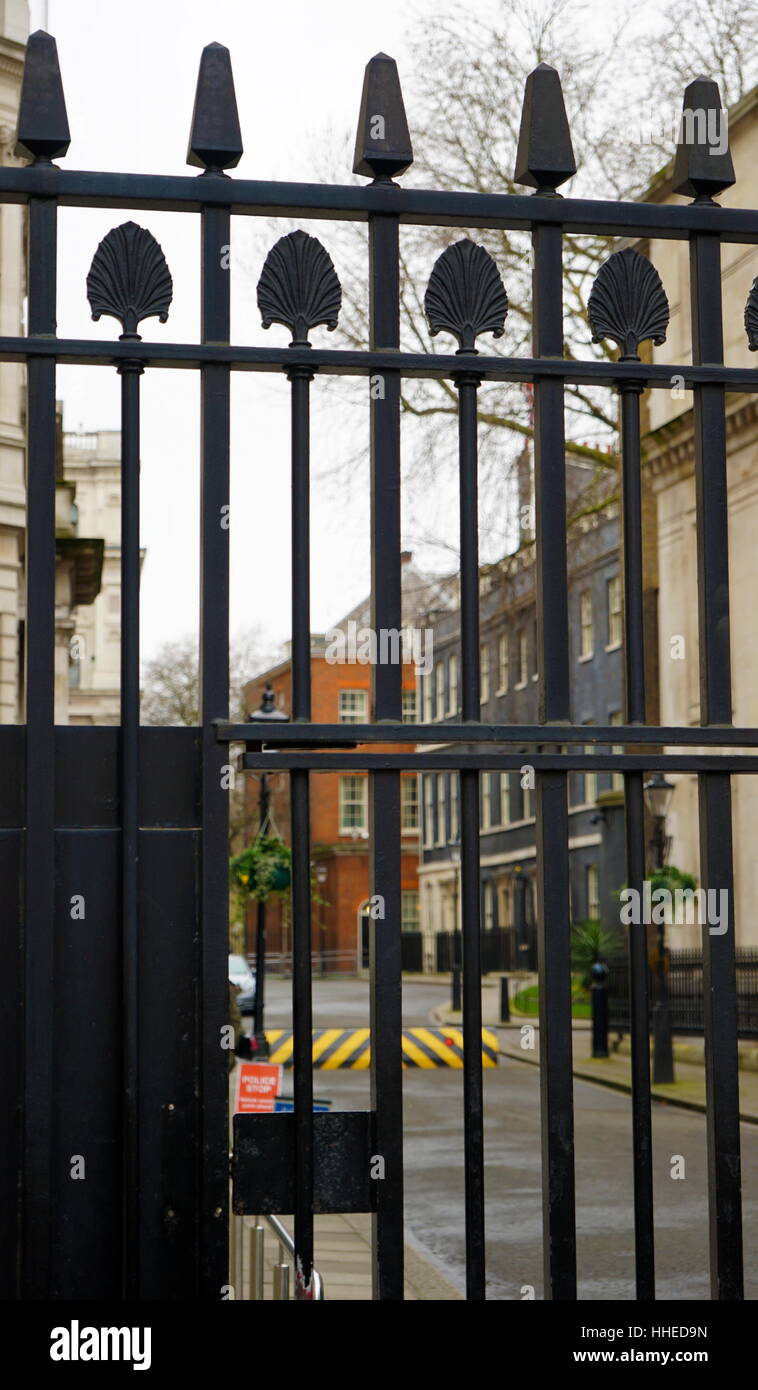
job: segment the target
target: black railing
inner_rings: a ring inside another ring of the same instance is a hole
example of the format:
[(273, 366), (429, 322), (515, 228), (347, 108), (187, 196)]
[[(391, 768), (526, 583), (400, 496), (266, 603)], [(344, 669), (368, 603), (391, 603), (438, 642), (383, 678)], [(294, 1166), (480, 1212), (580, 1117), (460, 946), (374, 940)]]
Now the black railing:
[[(677, 1034), (703, 1035), (705, 1028), (704, 967), (702, 950), (675, 950), (668, 953), (668, 995), (672, 1031)], [(735, 953), (737, 1029), (739, 1038), (758, 1038), (758, 950), (738, 947)], [(608, 994), (609, 1028), (619, 1034), (629, 1033), (630, 1025), (628, 962), (622, 958), (613, 958), (609, 961)], [(657, 979), (655, 970), (649, 970), (649, 997), (655, 997)]]
[[(492, 972), (525, 970), (532, 971), (537, 969), (535, 929), (530, 925), (520, 941), (516, 928), (494, 928), (482, 931), (480, 937), (481, 971), (482, 975)], [(450, 932), (435, 933), (435, 966), (438, 973), (451, 972), (456, 956), (455, 934)]]
[[(645, 871), (642, 778), (653, 770), (699, 774), (702, 886), (732, 893), (731, 774), (758, 772), (758, 730), (731, 728), (725, 390), (758, 393), (756, 371), (723, 365), (720, 242), (758, 244), (756, 213), (712, 201), (732, 180), (730, 159), (696, 143), (678, 147), (676, 191), (694, 199), (686, 206), (558, 196), (575, 165), (557, 73), (542, 64), (529, 79), (516, 166), (521, 195), (402, 188), (394, 181), (413, 161), (395, 63), (381, 54), (367, 66), (355, 167), (366, 186), (295, 184), (229, 178), (242, 152), (228, 50), (212, 44), (203, 54), (190, 143), (192, 177), (68, 171), (49, 163), (67, 152), (69, 135), (54, 41), (42, 33), (29, 40), (18, 141), (30, 167), (0, 167), (0, 201), (28, 207), (29, 335), (0, 337), (0, 359), (28, 364), (27, 726), (0, 729), (4, 768), (0, 886), (10, 925), (0, 944), (0, 1019), (6, 1032), (3, 1133), (19, 1141), (1, 1174), (2, 1281), (9, 1297), (218, 1297), (227, 1280), (227, 1056), (219, 1044), (227, 1019), (228, 745), (245, 743), (244, 768), (291, 774), (295, 1114), (291, 1128), (277, 1115), (235, 1117), (236, 1209), (294, 1212), (298, 1299), (312, 1298), (314, 1184), (322, 1211), (373, 1211), (373, 1297), (400, 1301), (404, 1295), (400, 772), (454, 769), (461, 775), (461, 925), (464, 1032), (476, 1037), (481, 1025), (480, 975), (490, 949), (481, 930), (477, 774), (521, 769), (529, 744), (536, 785), (536, 878), (545, 1297), (575, 1299), (576, 1275), (567, 775), (573, 770), (623, 772), (626, 790), (627, 884), (640, 890)], [(449, 381), (459, 396), (461, 724), (402, 724), (401, 664), (373, 665), (372, 724), (313, 724), (310, 697), (309, 537), (309, 406), (323, 376), (362, 376), (370, 393), (372, 624), (375, 631), (401, 629), (401, 382), (426, 377)], [(122, 701), (120, 729), (54, 728), (56, 362), (122, 374)], [(229, 420), (231, 371), (283, 372), (291, 386), (292, 540), (292, 722), (267, 729), (265, 746), (228, 718)], [(140, 729), (138, 707), (139, 373), (176, 368), (201, 374), (201, 713), (198, 729)], [(320, 771), (369, 771), (371, 893), (383, 910), (369, 921), (372, 1110), (313, 1116), (309, 777)], [(478, 391), (483, 382), (533, 382), (540, 713), (536, 727), (479, 723), (477, 488)], [(570, 711), (563, 392), (569, 382), (621, 392), (626, 715), (621, 727), (573, 725)], [(670, 391), (672, 379), (694, 394), (701, 728), (644, 727), (639, 402), (643, 389)], [(58, 204), (200, 216), (201, 342), (142, 342), (139, 320), (168, 314), (172, 281), (155, 238), (129, 220), (103, 239), (87, 283), (93, 313), (116, 316), (123, 332), (109, 341), (55, 337), (56, 216)], [(703, 937), (712, 1296), (735, 1299), (743, 1293), (737, 1044), (739, 1011), (733, 916), (722, 935)], [(337, 323), (340, 288), (325, 247), (300, 231), (282, 238), (269, 254), (258, 290), (263, 322), (288, 325), (290, 347), (230, 345), (230, 227), (235, 216), (367, 222), (369, 329), (365, 348), (310, 347), (309, 330)], [(457, 352), (400, 352), (400, 224), (517, 230), (531, 234), (533, 257), (532, 356), (479, 355), (477, 337), (502, 334), (507, 302), (499, 271), (485, 251), (466, 238), (446, 248), (432, 270), (425, 304), (430, 327), (453, 338)], [(693, 362), (641, 362), (639, 343), (663, 338), (669, 309), (651, 263), (630, 248), (608, 258), (589, 303), (592, 334), (618, 344), (623, 357), (564, 354), (562, 239), (581, 233), (690, 244)], [(632, 1051), (632, 1151), (637, 1298), (655, 1297), (647, 955), (642, 932), (630, 935), (629, 986)], [(481, 1048), (465, 1047), (463, 1106), (467, 1297), (485, 1298), (485, 1211)], [(84, 954), (70, 935), (70, 894), (83, 894), (100, 924)], [(68, 1182), (68, 1155), (95, 1132), (101, 1157), (85, 1184)], [(698, 83), (699, 101), (721, 121), (716, 84)], [(605, 748), (591, 756), (559, 750), (589, 742)], [(370, 1181), (371, 1155), (382, 1155), (384, 1180)], [(22, 953), (27, 1009), (16, 969)]]

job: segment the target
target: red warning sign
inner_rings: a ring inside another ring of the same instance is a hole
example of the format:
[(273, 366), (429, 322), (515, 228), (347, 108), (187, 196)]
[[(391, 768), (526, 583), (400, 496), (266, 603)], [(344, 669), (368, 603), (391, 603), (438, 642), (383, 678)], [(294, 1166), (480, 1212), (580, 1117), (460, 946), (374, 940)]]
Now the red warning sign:
[(282, 1067), (276, 1064), (243, 1062), (238, 1066), (236, 1113), (274, 1112), (276, 1098), (280, 1092), (282, 1076)]

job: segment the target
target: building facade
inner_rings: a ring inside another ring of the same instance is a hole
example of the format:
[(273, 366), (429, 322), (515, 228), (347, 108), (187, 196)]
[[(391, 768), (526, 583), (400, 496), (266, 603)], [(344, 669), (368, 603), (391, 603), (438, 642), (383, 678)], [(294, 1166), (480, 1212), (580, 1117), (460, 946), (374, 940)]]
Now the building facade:
[[(322, 772), (310, 776), (311, 840), (315, 890), (320, 901), (314, 903), (312, 922), (312, 947), (331, 969), (351, 971), (367, 965), (369, 877), (369, 833), (368, 774), (359, 772), (345, 774)], [(371, 720), (371, 662), (365, 659), (371, 610), (367, 599), (340, 620), (329, 633), (312, 636), (311, 653), (312, 718), (316, 722), (357, 724)], [(401, 775), (401, 881), (402, 927), (407, 932), (419, 933), (419, 900), (418, 889), (419, 831), (418, 780), (415, 772)], [(409, 552), (402, 556), (403, 627), (418, 629), (419, 615), (451, 604), (448, 584), (429, 579), (415, 568)], [(249, 682), (244, 691), (248, 715), (259, 708), (267, 684), (273, 689), (277, 708), (288, 715), (291, 707), (291, 662), (288, 654), (283, 661)], [(267, 948), (270, 953), (288, 955), (292, 947), (288, 900), (271, 898), (267, 907)], [(272, 830), (289, 843), (289, 778), (284, 774), (270, 776)], [(410, 723), (416, 718), (416, 667), (410, 659), (402, 664), (403, 718)], [(256, 911), (250, 906), (244, 948), (253, 950)], [(254, 801), (259, 795), (258, 779), (250, 777), (247, 795)], [(374, 745), (376, 751), (402, 751), (400, 744)], [(334, 640), (337, 632), (345, 635), (344, 649)]]
[[(653, 502), (646, 549), (656, 567), (659, 593), (658, 656), (660, 667), (660, 720), (663, 725), (696, 727), (700, 720), (696, 579), (697, 555), (692, 396), (673, 378), (670, 390), (650, 390), (642, 397), (646, 488)], [(754, 640), (753, 619), (758, 603), (758, 556), (754, 542), (758, 527), (758, 404), (754, 396), (731, 391), (726, 397), (733, 722), (754, 727), (758, 721), (758, 646)], [(754, 909), (758, 887), (758, 861), (754, 845), (754, 829), (758, 815), (758, 785), (751, 775), (732, 778), (735, 931), (738, 946), (758, 945), (758, 923)], [(691, 361), (688, 242), (661, 240), (641, 244), (658, 270), (670, 303), (671, 317), (666, 343), (651, 350), (655, 363), (679, 363)], [(755, 354), (750, 352), (744, 326), (745, 303), (758, 270), (758, 247), (724, 243), (721, 249), (724, 359), (730, 366), (755, 368)], [(758, 208), (758, 91), (757, 87), (729, 112), (729, 136), (737, 183), (718, 195), (718, 201), (728, 207)], [(670, 861), (699, 877), (699, 832), (697, 776), (685, 773), (669, 775), (675, 786), (667, 827), (671, 840)], [(700, 945), (700, 926), (686, 923), (669, 928), (668, 945), (688, 949)], [(648, 201), (679, 202), (671, 190), (671, 166), (666, 167), (646, 196)]]
[[(480, 772), (480, 838), (483, 968), (535, 968), (534, 929), (536, 906), (535, 879), (536, 854), (534, 773), (529, 762), (530, 746), (523, 744), (521, 772)], [(623, 722), (622, 603), (617, 507), (613, 504), (573, 525), (569, 550), (569, 607), (572, 715), (574, 724), (610, 724)], [(538, 681), (534, 545), (528, 541), (514, 554), (483, 570), (480, 577), (480, 658), (481, 720), (493, 724), (536, 725)], [(572, 921), (599, 919), (618, 924), (617, 892), (623, 885), (623, 785), (617, 773), (601, 772), (569, 775), (570, 876)], [(421, 924), (425, 958), (441, 968), (448, 967), (450, 937), (460, 926), (460, 831), (458, 773), (423, 774), (421, 781), (422, 862), (419, 871)], [(440, 721), (440, 744), (444, 744), (444, 723), (460, 721), (460, 617), (457, 610), (439, 616), (434, 629), (434, 669), (420, 684), (422, 722)], [(487, 950), (491, 934), (504, 931), (498, 950)]]

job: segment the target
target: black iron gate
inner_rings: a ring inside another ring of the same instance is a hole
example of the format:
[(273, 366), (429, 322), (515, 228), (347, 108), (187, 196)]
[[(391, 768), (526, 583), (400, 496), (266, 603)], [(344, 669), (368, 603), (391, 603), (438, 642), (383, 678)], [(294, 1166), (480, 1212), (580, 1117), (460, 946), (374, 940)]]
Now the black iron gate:
[[(681, 768), (699, 773), (702, 883), (732, 890), (730, 774), (758, 772), (755, 730), (731, 728), (724, 391), (758, 389), (756, 374), (722, 365), (720, 241), (758, 244), (756, 213), (716, 206), (711, 196), (733, 181), (730, 157), (696, 144), (679, 147), (673, 186), (694, 199), (688, 207), (564, 199), (556, 191), (575, 169), (557, 73), (541, 65), (528, 81), (516, 176), (535, 193), (521, 196), (402, 189), (394, 180), (413, 160), (395, 63), (381, 54), (367, 68), (354, 169), (370, 183), (346, 187), (231, 180), (241, 147), (228, 51), (214, 43), (203, 52), (188, 156), (198, 178), (71, 172), (50, 163), (67, 151), (69, 136), (54, 40), (39, 32), (29, 40), (18, 139), (30, 167), (0, 169), (0, 200), (28, 205), (29, 336), (0, 339), (0, 359), (28, 363), (27, 727), (0, 728), (5, 773), (0, 811), (0, 881), (5, 905), (0, 964), (3, 1127), (16, 1140), (4, 1150), (0, 1209), (3, 1292), (28, 1297), (220, 1298), (227, 1283), (227, 1054), (219, 1043), (227, 1016), (227, 764), (230, 742), (248, 742), (245, 767), (288, 769), (292, 778), (294, 1115), (237, 1117), (234, 1204), (240, 1209), (294, 1211), (300, 1299), (311, 1296), (314, 1210), (372, 1210), (375, 1298), (403, 1299), (403, 1174), (401, 1072), (400, 770), (457, 769), (461, 777), (463, 1024), (469, 1038), (481, 1030), (478, 772), (522, 767), (525, 741), (536, 750), (545, 1296), (573, 1300), (576, 1286), (566, 774), (571, 770), (623, 770), (626, 792), (627, 883), (640, 889), (644, 876), (643, 773)], [(400, 664), (375, 665), (372, 724), (324, 726), (311, 723), (309, 581), (309, 394), (312, 380), (326, 374), (366, 376), (371, 394), (372, 624), (375, 632), (401, 629), (400, 388), (403, 377), (448, 378), (459, 391), (462, 723), (445, 726), (445, 750), (416, 751), (440, 739), (440, 727), (402, 723)], [(122, 379), (122, 697), (120, 729), (54, 727), (55, 373), (58, 361), (118, 370)], [(266, 731), (267, 746), (250, 745), (250, 726), (228, 723), (228, 511), (230, 371), (286, 372), (292, 390), (293, 722)], [(201, 724), (196, 730), (139, 728), (139, 374), (167, 367), (200, 371), (202, 398), (201, 599)], [(383, 896), (384, 916), (371, 921), (371, 1112), (313, 1115), (308, 776), (334, 768), (370, 771), (372, 893)], [(541, 722), (532, 728), (480, 725), (477, 516), (477, 391), (483, 381), (533, 382)], [(626, 726), (572, 727), (569, 694), (563, 391), (567, 381), (618, 390), (622, 417)], [(668, 389), (675, 373), (695, 396), (702, 728), (646, 727), (642, 603), (639, 402), (642, 389)], [(143, 343), (137, 333), (143, 317), (168, 314), (172, 282), (160, 248), (148, 232), (127, 221), (98, 247), (86, 289), (94, 312), (122, 321), (117, 342), (56, 339), (56, 215), (59, 204), (199, 214), (201, 220), (202, 343)], [(365, 351), (310, 347), (309, 330), (338, 320), (340, 285), (325, 249), (301, 231), (282, 238), (269, 255), (258, 292), (264, 323), (283, 322), (293, 331), (289, 349), (229, 346), (231, 217), (271, 216), (368, 222), (370, 341)], [(704, 935), (712, 1296), (737, 1299), (743, 1288), (733, 921), (723, 936)], [(477, 335), (502, 332), (507, 296), (492, 258), (467, 238), (447, 248), (433, 269), (425, 303), (431, 328), (458, 338), (455, 355), (399, 351), (400, 223), (530, 231), (534, 255), (533, 358), (478, 355)], [(620, 361), (575, 360), (563, 354), (562, 238), (586, 232), (690, 241), (694, 363), (668, 367), (640, 361), (639, 343), (664, 337), (669, 310), (655, 270), (631, 248), (612, 256), (598, 276), (590, 307), (593, 331), (620, 344)], [(643, 932), (631, 934), (630, 957), (637, 1297), (655, 1296), (646, 946)], [(467, 1295), (484, 1298), (485, 1224), (481, 1055), (477, 1046), (465, 1048), (464, 1101)], [(688, 88), (688, 105), (721, 109), (715, 83)], [(624, 754), (563, 754), (564, 745), (624, 745)], [(408, 754), (364, 750), (388, 737)], [(70, 917), (74, 895), (86, 901), (86, 924)], [(86, 1182), (71, 1181), (74, 1156), (86, 1159)], [(747, 327), (757, 333), (754, 296)]]

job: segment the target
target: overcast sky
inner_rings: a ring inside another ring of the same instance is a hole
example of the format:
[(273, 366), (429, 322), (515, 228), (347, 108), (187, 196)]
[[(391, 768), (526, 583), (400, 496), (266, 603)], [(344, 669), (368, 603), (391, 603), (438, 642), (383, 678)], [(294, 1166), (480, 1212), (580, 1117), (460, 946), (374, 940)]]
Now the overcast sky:
[[(72, 137), (65, 167), (186, 174), (185, 156), (199, 57), (205, 43), (219, 40), (231, 49), (245, 153), (235, 173), (245, 178), (318, 179), (323, 171), (313, 167), (337, 135), (355, 131), (365, 61), (380, 49), (396, 56), (403, 77), (407, 27), (415, 9), (407, 1), (287, 0), (274, 4), (250, 0), (156, 0), (32, 0), (32, 28), (44, 25), (57, 38)], [(142, 542), (147, 551), (142, 588), (142, 653), (149, 656), (161, 642), (197, 627), (198, 450), (199, 374), (148, 370), (143, 379)], [(260, 623), (274, 643), (289, 638), (289, 423), (287, 382), (277, 376), (233, 373), (232, 602), (232, 632)], [(110, 338), (117, 333), (113, 320), (91, 321), (85, 293), (85, 276), (98, 241), (114, 225), (130, 216), (150, 228), (164, 248), (174, 281), (174, 300), (166, 326), (151, 318), (142, 327), (146, 340), (196, 340), (199, 334), (198, 217), (191, 215), (61, 209), (58, 334)], [(358, 601), (369, 588), (366, 454), (357, 460), (355, 485), (348, 500), (313, 488), (312, 627), (321, 631)], [(59, 383), (67, 430), (119, 427), (118, 377), (111, 368), (60, 368)], [(287, 342), (285, 330), (262, 331), (253, 296), (261, 262), (259, 225), (235, 218), (232, 342)], [(367, 413), (361, 400), (354, 405), (353, 432), (321, 397), (318, 381), (314, 387), (314, 469), (324, 469), (347, 446), (366, 438)], [(329, 225), (321, 222), (310, 228), (328, 244)], [(489, 9), (489, 0), (467, 0), (468, 8)], [(334, 179), (351, 181), (349, 163)]]

